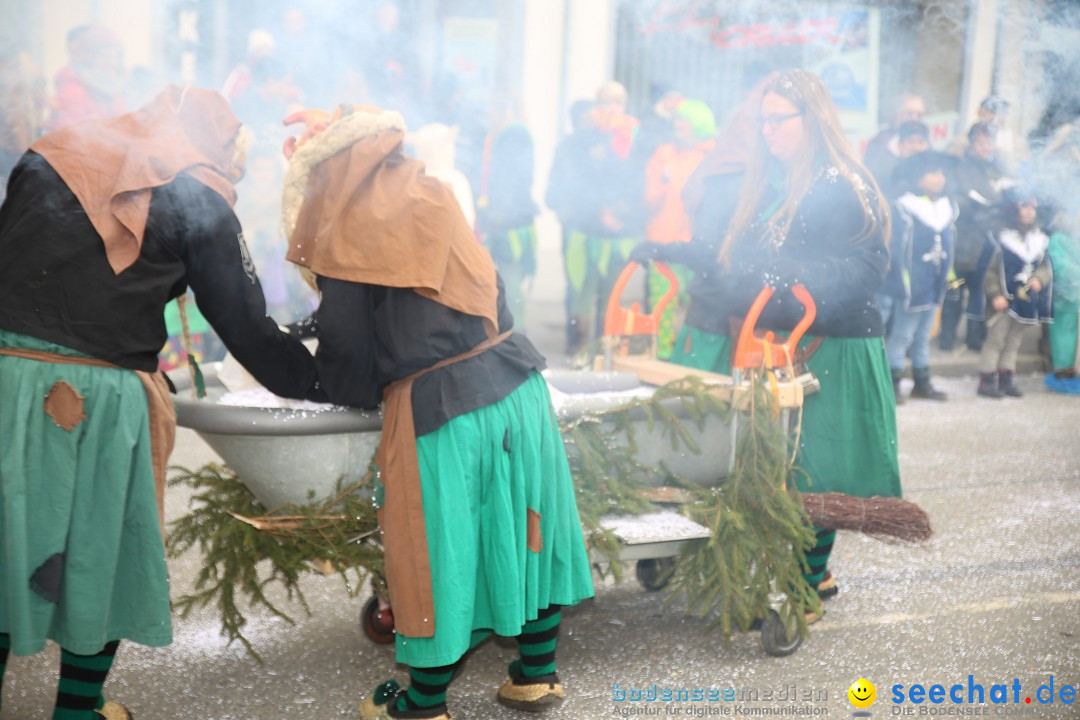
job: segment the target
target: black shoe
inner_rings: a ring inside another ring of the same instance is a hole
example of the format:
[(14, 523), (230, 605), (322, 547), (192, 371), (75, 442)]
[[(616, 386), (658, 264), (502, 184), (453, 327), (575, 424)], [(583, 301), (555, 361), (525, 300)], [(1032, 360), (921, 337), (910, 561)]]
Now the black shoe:
[(913, 368), (913, 375), (915, 384), (910, 397), (940, 401), (945, 401), (947, 398), (947, 394), (937, 390), (932, 386), (930, 372), (929, 368)]
[(839, 588), (835, 578), (830, 571), (826, 571), (821, 581), (817, 584), (816, 589), (819, 598), (823, 600), (833, 597), (838, 593)]
[(998, 370), (998, 384), (1000, 392), (1011, 397), (1022, 397), (1023, 393), (1014, 385), (1013, 380), (1014, 373), (1010, 370)]
[(931, 385), (920, 386), (916, 384), (909, 397), (921, 399), (926, 399), (938, 401), (943, 401), (947, 400), (947, 393), (937, 390)]
[(1000, 399), (1004, 397), (1003, 393), (998, 388), (997, 377), (997, 373), (980, 373), (980, 380), (977, 392), (978, 395), (996, 399)]
[(398, 698), (406, 693), (406, 689), (402, 688), (395, 680), (388, 680), (376, 688), (370, 696), (362, 701), (359, 707), (359, 717), (363, 720), (451, 720), (445, 705), (417, 710), (397, 710), (395, 706)]

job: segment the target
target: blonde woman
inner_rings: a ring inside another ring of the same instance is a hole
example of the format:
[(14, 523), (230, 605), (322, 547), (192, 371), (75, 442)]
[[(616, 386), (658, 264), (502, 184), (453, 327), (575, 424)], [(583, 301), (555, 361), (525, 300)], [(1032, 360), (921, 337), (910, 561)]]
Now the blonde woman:
[[(806, 285), (817, 303), (817, 317), (800, 346), (799, 358), (821, 382), (821, 392), (806, 399), (797, 465), (803, 470), (799, 489), (815, 492), (840, 492), (860, 497), (901, 495), (896, 446), (895, 404), (883, 337), (883, 323), (873, 298), (884, 278), (888, 263), (889, 213), (877, 187), (844, 138), (833, 103), (818, 76), (803, 70), (790, 70), (770, 77), (754, 101), (758, 121), (739, 196), (726, 231), (720, 230), (720, 254), (714, 271), (705, 273), (671, 360), (687, 366), (723, 372), (730, 371), (729, 318), (742, 318), (762, 286), (772, 285), (777, 291), (758, 324), (782, 333), (791, 329), (802, 316), (802, 306), (789, 292), (794, 283)], [(816, 547), (808, 554), (809, 572), (805, 578), (824, 598), (835, 594), (837, 585), (826, 568), (835, 532), (819, 528)], [(696, 233), (708, 236), (708, 230), (695, 228)]]

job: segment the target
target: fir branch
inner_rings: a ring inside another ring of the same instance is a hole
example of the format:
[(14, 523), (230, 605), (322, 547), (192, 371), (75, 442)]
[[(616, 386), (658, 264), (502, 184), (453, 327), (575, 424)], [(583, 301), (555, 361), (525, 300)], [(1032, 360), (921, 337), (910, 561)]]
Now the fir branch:
[[(307, 614), (311, 612), (299, 583), (301, 575), (317, 571), (312, 562), (323, 561), (335, 570), (353, 596), (366, 573), (382, 574), (382, 551), (375, 541), (375, 516), (371, 503), (356, 492), (370, 481), (370, 474), (361, 481), (347, 487), (338, 486), (335, 496), (318, 504), (285, 507), (269, 513), (232, 472), (214, 463), (195, 471), (177, 467), (169, 485), (187, 484), (196, 491), (191, 500), (192, 512), (172, 523), (166, 546), (170, 557), (177, 557), (196, 546), (205, 560), (195, 580), (194, 592), (179, 597), (173, 605), (186, 618), (193, 609), (215, 604), (221, 617), (221, 635), (231, 642), (239, 640), (252, 655), (262, 660), (242, 631), (247, 622), (239, 603), (243, 598), (248, 606), (260, 606), (291, 624), (294, 620), (267, 596), (265, 589), (274, 583), (284, 589), (288, 600), (299, 603)], [(354, 583), (347, 574), (351, 569), (357, 577)]]
[(800, 635), (808, 632), (804, 612), (820, 609), (819, 599), (802, 575), (808, 569), (804, 554), (814, 546), (814, 534), (795, 485), (790, 463), (788, 430), (777, 421), (775, 400), (762, 379), (754, 374), (749, 409), (737, 420), (744, 429), (738, 436), (734, 472), (717, 488), (703, 488), (692, 483), (680, 483), (696, 497), (686, 508), (687, 516), (711, 529), (711, 537), (687, 544), (673, 571), (668, 602), (685, 596), (690, 612), (708, 618), (709, 628), (719, 628), (726, 643), (736, 629), (745, 631), (767, 611), (770, 591), (784, 592), (789, 598), (785, 613), (794, 613)]
[[(801, 633), (807, 630), (802, 610), (817, 607), (817, 596), (801, 576), (806, 567), (804, 554), (815, 541), (791, 476), (787, 433), (776, 421), (771, 396), (760, 378), (755, 380), (749, 409), (739, 416), (748, 429), (739, 435), (734, 474), (717, 488), (704, 488), (673, 476), (665, 466), (650, 467), (637, 460), (636, 423), (644, 419), (647, 430), (669, 436), (673, 453), (683, 447), (699, 455), (689, 422), (701, 429), (711, 415), (728, 424), (736, 412), (697, 378), (689, 377), (659, 388), (649, 399), (635, 399), (616, 409), (559, 423), (574, 478), (579, 514), (590, 546), (606, 559), (615, 577), (621, 577), (620, 542), (599, 523), (606, 514), (639, 514), (655, 508), (641, 494), (647, 483), (658, 480), (683, 486), (697, 498), (685, 511), (690, 518), (710, 528), (711, 538), (690, 543), (674, 567), (671, 589), (685, 593), (691, 612), (710, 616), (709, 627), (720, 627), (726, 642), (736, 628), (745, 629), (766, 609), (770, 584), (787, 593)], [(167, 547), (173, 558), (196, 546), (206, 559), (196, 579), (195, 592), (175, 602), (182, 616), (214, 602), (222, 617), (222, 636), (241, 641), (252, 654), (259, 657), (243, 633), (246, 620), (237, 602), (241, 599), (292, 622), (263, 592), (274, 583), (309, 611), (298, 581), (304, 572), (314, 572), (312, 562), (328, 564), (341, 576), (352, 595), (360, 584), (351, 584), (347, 572), (353, 570), (360, 580), (368, 574), (381, 584), (383, 567), (371, 492), (357, 492), (371, 481), (371, 474), (327, 499), (267, 512), (233, 473), (213, 463), (195, 472), (180, 468), (169, 484), (193, 487), (192, 512), (173, 523)]]
[(701, 449), (690, 433), (688, 423), (702, 430), (709, 416), (718, 416), (722, 422), (730, 421), (733, 411), (729, 404), (719, 399), (700, 378), (690, 376), (659, 387), (650, 398), (635, 398), (616, 408), (599, 413), (588, 413), (577, 419), (560, 422), (562, 435), (567, 446), (580, 517), (593, 548), (597, 550), (617, 580), (622, 578), (623, 565), (619, 557), (621, 546), (616, 538), (599, 525), (603, 516), (622, 514), (636, 515), (655, 510), (656, 506), (644, 498), (642, 493), (648, 484), (669, 484), (678, 480), (662, 462), (658, 468), (644, 464), (637, 459), (637, 424), (643, 423), (648, 434), (658, 432), (669, 438), (673, 454), (683, 448), (700, 455)]

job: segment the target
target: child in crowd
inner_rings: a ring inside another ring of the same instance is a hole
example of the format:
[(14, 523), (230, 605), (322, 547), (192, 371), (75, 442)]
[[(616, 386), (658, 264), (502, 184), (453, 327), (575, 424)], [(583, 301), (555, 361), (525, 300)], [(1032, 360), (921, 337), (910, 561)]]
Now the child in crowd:
[(977, 391), (978, 395), (999, 399), (1004, 396), (1021, 397), (1022, 393), (1013, 383), (1018, 351), (1025, 331), (1034, 324), (1051, 321), (1052, 273), (1047, 254), (1049, 238), (1038, 225), (1037, 211), (1038, 203), (1032, 193), (1025, 193), (1015, 188), (1007, 192), (1004, 201), (1004, 225), (995, 238), (994, 254), (984, 281), (985, 299), (996, 313), (987, 320), (988, 329), (980, 360), (980, 380)]
[(914, 385), (911, 397), (944, 401), (947, 395), (932, 386), (929, 365), (930, 337), (936, 313), (943, 300), (954, 251), (957, 204), (945, 195), (947, 155), (926, 150), (903, 160), (894, 174), (902, 193), (892, 204), (891, 265), (881, 293), (887, 297), (883, 305), (892, 307), (893, 326), (887, 342), (887, 352), (897, 404), (901, 403), (900, 383), (905, 371), (907, 356), (911, 356)]

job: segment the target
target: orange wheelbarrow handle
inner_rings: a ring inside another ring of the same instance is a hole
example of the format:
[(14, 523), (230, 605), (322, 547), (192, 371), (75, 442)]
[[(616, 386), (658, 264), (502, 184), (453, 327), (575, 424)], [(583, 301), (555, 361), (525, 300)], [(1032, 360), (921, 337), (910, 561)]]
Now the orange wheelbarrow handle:
[(669, 288), (656, 305), (652, 313), (642, 313), (640, 303), (634, 302), (628, 310), (621, 305), (621, 298), (626, 286), (638, 266), (638, 262), (630, 261), (622, 271), (617, 280), (608, 301), (605, 317), (604, 336), (635, 335), (655, 335), (659, 330), (661, 316), (678, 292), (678, 278), (666, 263), (654, 262), (654, 266), (669, 282)]
[(746, 316), (740, 332), (732, 365), (733, 368), (744, 369), (754, 367), (775, 367), (787, 364), (794, 356), (794, 352), (799, 342), (816, 317), (816, 306), (808, 290), (802, 284), (796, 284), (791, 287), (793, 296), (805, 307), (803, 317), (782, 344), (773, 342), (776, 333), (767, 330), (762, 337), (756, 336), (754, 331), (758, 320), (767, 303), (775, 292), (771, 286), (765, 286), (757, 296)]

